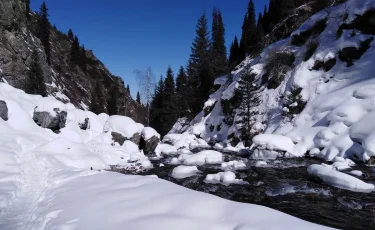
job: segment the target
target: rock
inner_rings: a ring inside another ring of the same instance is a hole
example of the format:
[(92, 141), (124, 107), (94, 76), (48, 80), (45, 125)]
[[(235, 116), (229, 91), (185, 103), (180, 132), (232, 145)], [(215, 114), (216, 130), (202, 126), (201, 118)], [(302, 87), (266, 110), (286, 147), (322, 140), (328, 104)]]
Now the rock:
[(314, 63), (314, 67), (313, 65), (312, 70), (316, 70), (316, 71), (320, 69), (324, 66), (324, 63), (322, 61), (318, 60), (317, 59)]
[(5, 102), (1, 100), (0, 101), (0, 118), (1, 118), (5, 121), (9, 120), (8, 119), (8, 110), (6, 102)]
[(360, 59), (363, 54), (370, 48), (370, 43), (375, 39), (372, 37), (370, 38), (365, 40), (360, 43), (360, 47), (359, 48), (355, 47), (346, 47), (342, 49), (339, 53), (339, 57), (341, 61), (343, 61), (347, 62), (348, 67), (353, 65), (354, 60), (356, 60)]
[(86, 130), (88, 128), (89, 122), (89, 118), (85, 118), (84, 123), (80, 123), (77, 125), (81, 128), (79, 129)]
[(333, 59), (330, 59), (324, 63), (323, 69), (327, 72), (331, 70), (335, 65), (337, 61), (336, 62), (336, 58), (331, 58)]
[(113, 141), (119, 143), (121, 146), (127, 140), (131, 141), (137, 145), (139, 146), (141, 138), (141, 135), (138, 133), (136, 133), (132, 136), (134, 137), (128, 138), (124, 137), (122, 134), (115, 132), (112, 131), (111, 133)]
[(375, 158), (373, 155), (368, 161), (367, 163), (370, 165), (375, 165)]
[(111, 132), (112, 138), (113, 141), (119, 143), (120, 145), (124, 145), (123, 144), (127, 139), (123, 136), (120, 134), (116, 132)]
[(135, 133), (129, 140), (138, 145), (140, 144), (141, 136), (141, 134), (139, 133)]
[(58, 131), (59, 129), (64, 128), (66, 123), (67, 113), (66, 111), (59, 111), (61, 110), (57, 108), (53, 110), (56, 112), (56, 116), (52, 116), (49, 112), (43, 112), (45, 111), (39, 112), (34, 112), (33, 119), (39, 126), (50, 129), (54, 131)]
[[(153, 136), (153, 137), (147, 140), (143, 140), (145, 139), (142, 137), (140, 143), (140, 149), (143, 149), (145, 154), (150, 154), (154, 153), (155, 150), (160, 141), (160, 140), (157, 136)], [(144, 146), (141, 145), (144, 143)], [(145, 148), (142, 148), (143, 147)]]

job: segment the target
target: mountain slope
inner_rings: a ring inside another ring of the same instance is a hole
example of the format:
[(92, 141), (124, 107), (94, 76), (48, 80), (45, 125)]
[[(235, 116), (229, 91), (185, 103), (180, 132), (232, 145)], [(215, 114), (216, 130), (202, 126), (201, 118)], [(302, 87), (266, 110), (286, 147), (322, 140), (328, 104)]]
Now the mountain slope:
[(125, 89), (123, 80), (119, 77), (113, 75), (95, 56), (91, 50), (86, 50), (86, 69), (70, 62), (70, 54), (72, 42), (67, 35), (61, 32), (54, 27), (50, 25), (51, 65), (47, 64), (44, 48), (40, 41), (35, 35), (38, 16), (33, 11), (30, 15), (30, 22), (26, 18), (26, 5), (24, 0), (4, 0), (0, 4), (0, 81), (5, 81), (17, 88), (24, 89), (27, 76), (28, 68), (31, 62), (31, 54), (34, 49), (39, 50), (39, 54), (44, 75), (47, 86), (48, 93), (58, 99), (64, 102), (70, 102), (79, 108), (87, 109), (91, 102), (96, 82), (99, 82), (104, 96), (103, 101), (104, 112), (108, 100), (110, 96), (109, 92), (114, 90), (118, 92), (117, 106), (120, 114), (129, 116), (140, 122), (144, 122), (145, 112), (144, 108), (133, 100), (127, 90)]
[[(292, 140), (292, 146), (290, 151), (286, 151), (290, 156), (302, 156), (307, 153), (329, 160), (337, 156), (351, 158), (355, 160), (366, 161), (375, 153), (372, 144), (371, 122), (367, 123), (371, 118), (375, 107), (373, 103), (375, 83), (373, 74), (375, 70), (372, 61), (375, 57), (374, 46), (374, 12), (375, 4), (373, 0), (359, 1), (350, 0), (346, 3), (326, 9), (312, 16), (297, 30), (290, 37), (272, 44), (265, 49), (258, 58), (244, 60), (230, 76), (224, 76), (217, 79), (216, 84), (221, 85), (220, 89), (210, 96), (203, 111), (184, 129), (188, 132), (204, 138), (208, 142), (214, 143), (219, 142), (235, 146), (239, 143), (241, 136), (240, 128), (236, 121), (240, 120), (238, 105), (240, 101), (237, 95), (241, 93), (236, 91), (242, 73), (248, 68), (255, 76), (255, 83), (260, 87), (258, 92), (262, 102), (260, 106), (255, 109), (258, 115), (253, 117), (255, 123), (252, 129), (254, 135), (261, 133), (280, 135), (287, 137)], [(252, 157), (264, 158), (265, 156), (274, 157), (281, 154), (272, 150), (285, 151), (285, 149), (270, 149), (271, 143), (258, 142), (252, 147), (256, 150)], [(286, 54), (296, 59), (288, 66), (280, 64)]]

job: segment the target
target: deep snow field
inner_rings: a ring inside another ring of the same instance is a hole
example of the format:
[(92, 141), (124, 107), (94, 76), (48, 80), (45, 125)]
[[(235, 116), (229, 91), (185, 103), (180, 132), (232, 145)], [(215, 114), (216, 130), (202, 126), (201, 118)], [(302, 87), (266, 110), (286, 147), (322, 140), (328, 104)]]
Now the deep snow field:
[[(129, 136), (136, 132), (142, 133), (143, 126), (137, 124), (129, 118), (111, 117), (78, 110), (69, 104), (64, 104), (52, 98), (45, 98), (29, 95), (4, 83), (0, 83), (0, 99), (6, 103), (8, 120), (0, 119), (0, 229), (157, 229), (224, 229), (315, 229), (324, 227), (309, 223), (265, 207), (238, 203), (226, 200), (207, 194), (193, 191), (158, 178), (143, 176), (133, 176), (105, 171), (112, 165), (120, 165), (124, 168), (129, 167), (148, 168), (153, 167), (147, 157), (139, 150), (137, 145), (127, 140), (122, 146), (113, 142), (110, 132), (105, 131), (115, 130)], [(67, 112), (66, 126), (57, 134), (48, 129), (39, 127), (33, 120), (33, 111), (45, 111), (55, 116), (55, 107)], [(193, 156), (183, 155), (184, 161), (189, 164), (216, 163), (222, 159), (220, 153), (207, 151)], [(78, 126), (88, 117), (89, 119), (88, 129), (83, 130)], [(233, 179), (231, 175), (223, 175), (224, 182)], [(220, 180), (220, 176), (208, 177), (211, 181)], [(189, 143), (199, 145), (198, 141)]]

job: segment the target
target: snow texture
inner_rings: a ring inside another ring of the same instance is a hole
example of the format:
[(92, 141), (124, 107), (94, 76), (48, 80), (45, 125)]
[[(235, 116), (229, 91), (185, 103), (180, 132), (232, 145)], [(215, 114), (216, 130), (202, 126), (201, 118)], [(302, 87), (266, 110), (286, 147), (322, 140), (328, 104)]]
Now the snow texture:
[(177, 179), (181, 179), (193, 176), (201, 172), (201, 171), (198, 170), (196, 166), (188, 166), (180, 165), (173, 169), (172, 173), (172, 177), (176, 178)]

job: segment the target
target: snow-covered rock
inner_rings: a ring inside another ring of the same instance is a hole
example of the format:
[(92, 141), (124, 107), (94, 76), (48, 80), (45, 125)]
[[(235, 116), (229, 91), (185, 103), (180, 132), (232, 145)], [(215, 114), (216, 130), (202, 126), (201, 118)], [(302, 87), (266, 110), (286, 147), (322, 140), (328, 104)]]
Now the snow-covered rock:
[(308, 171), (309, 175), (316, 177), (320, 179), (324, 182), (333, 186), (343, 189), (345, 189), (357, 192), (370, 192), (375, 191), (375, 185), (363, 182), (363, 181), (356, 178), (347, 174), (340, 172), (337, 171), (329, 167), (322, 165), (318, 165), (314, 164), (314, 165), (309, 166)]
[(125, 116), (113, 115), (115, 116), (110, 116), (106, 122), (103, 129), (103, 132), (107, 133), (108, 132), (112, 134), (114, 141), (122, 145), (125, 140), (130, 140), (137, 144), (139, 144), (140, 138), (141, 136), (139, 132), (139, 127), (136, 122), (131, 119), (131, 118)]
[[(160, 141), (160, 134), (156, 132), (157, 131), (150, 127), (144, 127), (142, 131), (142, 135), (143, 141), (141, 138), (140, 146), (144, 140), (144, 146), (143, 150), (145, 154), (149, 154), (154, 153)], [(160, 154), (159, 152), (158, 154)]]
[(159, 156), (162, 154), (167, 155), (172, 155), (177, 154), (178, 151), (175, 146), (174, 146), (167, 144), (159, 143), (156, 148), (155, 150), (155, 154)]
[(40, 126), (44, 128), (48, 128), (52, 130), (58, 130), (65, 127), (67, 116), (66, 105), (63, 103), (51, 97), (44, 97), (39, 101), (34, 110), (33, 118), (36, 123)]
[(222, 153), (216, 151), (210, 150), (206, 150), (195, 154), (182, 154), (179, 156), (179, 160), (184, 163), (182, 164), (189, 165), (195, 165), (214, 164), (221, 164), (223, 161), (223, 157)]
[(172, 173), (172, 177), (176, 178), (177, 179), (182, 179), (193, 176), (199, 173), (201, 173), (202, 172), (198, 170), (196, 166), (188, 166), (180, 165), (173, 169)]
[(231, 161), (227, 162), (223, 162), (221, 165), (221, 169), (225, 171), (238, 170), (245, 169), (247, 167), (245, 163), (242, 161)]
[(216, 174), (208, 174), (206, 177), (204, 181), (206, 183), (220, 183), (227, 186), (231, 184), (242, 184), (247, 183), (240, 179), (236, 179), (236, 174), (230, 171), (225, 171), (227, 172), (220, 172)]

